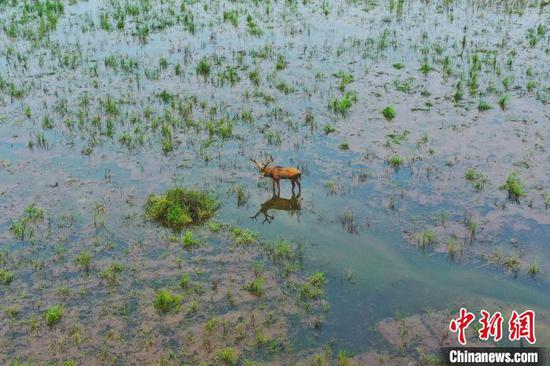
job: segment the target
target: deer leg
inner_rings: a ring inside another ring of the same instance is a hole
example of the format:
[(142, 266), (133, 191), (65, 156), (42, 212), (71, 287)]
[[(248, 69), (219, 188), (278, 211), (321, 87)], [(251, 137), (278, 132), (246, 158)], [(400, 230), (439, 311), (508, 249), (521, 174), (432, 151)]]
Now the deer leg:
[(276, 196), (275, 185), (275, 180), (272, 180), (273, 195)]
[(292, 188), (292, 193), (294, 197), (295, 184), (295, 181), (293, 180), (291, 180)]
[(296, 181), (296, 183), (298, 184), (299, 192), (299, 196), (301, 193), (301, 177), (299, 177)]
[(280, 180), (278, 180), (276, 181), (278, 190), (278, 195), (280, 195)]

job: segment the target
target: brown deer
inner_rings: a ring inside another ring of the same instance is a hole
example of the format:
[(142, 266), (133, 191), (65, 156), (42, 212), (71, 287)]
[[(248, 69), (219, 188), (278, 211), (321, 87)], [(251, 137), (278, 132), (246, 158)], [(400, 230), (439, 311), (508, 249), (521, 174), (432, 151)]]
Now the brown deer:
[[(280, 195), (280, 179), (290, 179), (292, 186), (292, 193), (294, 193), (295, 185), (296, 183), (299, 188), (299, 195), (301, 192), (301, 172), (299, 169), (292, 167), (269, 166), (273, 161), (273, 159), (270, 155), (267, 162), (259, 161), (253, 159), (249, 159), (258, 167), (261, 177), (268, 177), (272, 178), (273, 182), (273, 191), (277, 196)], [(277, 186), (277, 193), (275, 193), (275, 186)]]
[(269, 215), (269, 210), (287, 211), (292, 215), (297, 212), (298, 221), (299, 223), (299, 213), (301, 209), (301, 203), (300, 194), (294, 195), (289, 199), (279, 197), (275, 195), (270, 199), (261, 204), (260, 210), (253, 216), (250, 217), (256, 221), (258, 216), (261, 212), (264, 217), (263, 223), (267, 222), (271, 223), (275, 217), (274, 215)]

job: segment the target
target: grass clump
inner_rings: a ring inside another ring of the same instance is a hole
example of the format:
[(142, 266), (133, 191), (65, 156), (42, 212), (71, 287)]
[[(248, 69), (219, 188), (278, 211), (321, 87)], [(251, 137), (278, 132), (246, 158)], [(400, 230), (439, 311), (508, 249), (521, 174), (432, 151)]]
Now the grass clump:
[(512, 172), (508, 177), (506, 183), (499, 187), (500, 190), (507, 190), (509, 199), (514, 200), (519, 200), (520, 197), (525, 195), (524, 186), (520, 178), (516, 172)]
[(401, 156), (397, 155), (392, 155), (388, 160), (389, 165), (395, 168), (399, 168), (400, 167), (404, 164), (404, 160)]
[(9, 271), (4, 269), (0, 269), (0, 285), (8, 286), (13, 280), (14, 279), (14, 275), (13, 273)]
[(25, 208), (23, 214), (20, 218), (13, 222), (10, 228), (10, 232), (19, 240), (24, 240), (27, 232), (27, 225), (31, 223), (36, 223), (42, 221), (44, 218), (44, 211), (32, 204)]
[(238, 357), (237, 352), (235, 349), (231, 348), (224, 348), (219, 350), (218, 350), (215, 355), (216, 360), (230, 366), (236, 365), (238, 361)]
[(325, 124), (323, 128), (324, 133), (327, 135), (336, 131), (335, 127), (330, 124)]
[(100, 272), (99, 276), (106, 282), (108, 286), (115, 286), (118, 284), (118, 280), (120, 275), (124, 270), (124, 265), (120, 263), (112, 263), (111, 265), (104, 270)]
[(45, 316), (47, 324), (51, 327), (52, 326), (58, 323), (61, 319), (64, 313), (64, 309), (62, 305), (57, 305), (49, 308), (48, 309)]
[(243, 245), (250, 244), (254, 242), (258, 239), (258, 234), (255, 232), (249, 229), (242, 229), (238, 227), (235, 226), (230, 229), (234, 242), (238, 245)]
[(539, 267), (537, 262), (536, 259), (533, 259), (533, 261), (530, 266), (528, 270), (529, 275), (533, 277), (535, 277), (539, 271)]
[(245, 286), (245, 290), (246, 290), (252, 294), (257, 296), (261, 296), (262, 295), (264, 291), (265, 277), (261, 275), (257, 277), (252, 281)]
[(486, 102), (482, 100), (479, 102), (478, 109), (480, 111), (486, 111), (491, 109), (492, 107)]
[(508, 271), (516, 273), (520, 271), (521, 267), (521, 262), (519, 257), (517, 254), (513, 254), (503, 260), (502, 264)]
[(167, 313), (178, 309), (182, 300), (182, 296), (175, 295), (166, 290), (162, 289), (157, 292), (156, 297), (154, 305), (157, 310), (162, 313)]
[(435, 232), (431, 230), (427, 230), (417, 234), (413, 236), (413, 241), (416, 245), (417, 246), (423, 249), (430, 247), (431, 247), (437, 243), (437, 236)]
[(174, 229), (179, 230), (188, 225), (195, 224), (199, 224), (211, 218), (215, 213), (219, 206), (217, 200), (208, 193), (179, 187), (171, 189), (160, 195), (149, 195), (145, 206), (145, 210), (148, 215), (163, 226)]
[(308, 301), (322, 297), (324, 293), (323, 288), (326, 283), (326, 275), (321, 272), (317, 272), (309, 277), (308, 281), (301, 286), (300, 291), (300, 298), (305, 301)]
[(82, 252), (76, 256), (74, 260), (75, 266), (79, 267), (83, 270), (87, 272), (88, 272), (91, 266), (92, 258), (92, 257), (89, 251), (84, 251)]
[(352, 91), (347, 91), (341, 99), (335, 98), (331, 99), (329, 103), (329, 109), (333, 111), (342, 115), (346, 115), (352, 106), (357, 100), (357, 96), (356, 92)]
[(185, 248), (189, 249), (195, 247), (199, 247), (201, 244), (200, 240), (194, 237), (194, 235), (192, 231), (188, 230), (189, 231), (186, 231), (182, 238), (182, 241)]
[(383, 109), (382, 113), (384, 117), (388, 120), (391, 120), (395, 118), (396, 116), (396, 111), (394, 106), (390, 105)]
[(196, 73), (201, 76), (206, 77), (210, 74), (211, 69), (211, 65), (206, 57), (203, 57), (198, 63), (196, 67)]
[(189, 289), (191, 286), (191, 279), (189, 274), (186, 273), (182, 274), (182, 275), (180, 279), (180, 287), (185, 290)]
[(486, 175), (479, 171), (474, 168), (469, 168), (466, 172), (464, 176), (465, 180), (471, 183), (475, 190), (480, 191), (481, 191), (487, 182), (487, 178)]
[(543, 195), (544, 205), (545, 203), (545, 208), (549, 208), (550, 206), (550, 193), (544, 193)]

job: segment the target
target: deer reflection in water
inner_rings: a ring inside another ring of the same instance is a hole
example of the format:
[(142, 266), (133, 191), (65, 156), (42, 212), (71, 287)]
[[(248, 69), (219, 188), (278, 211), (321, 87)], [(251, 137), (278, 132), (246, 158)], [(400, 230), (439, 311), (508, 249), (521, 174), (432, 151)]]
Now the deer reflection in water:
[(261, 204), (260, 210), (253, 216), (250, 217), (256, 221), (260, 214), (263, 214), (264, 218), (262, 224), (266, 222), (270, 223), (274, 220), (275, 216), (269, 214), (269, 210), (287, 211), (292, 216), (296, 213), (298, 222), (300, 222), (300, 218), (301, 202), (300, 194), (296, 195), (293, 194), (290, 199), (285, 198), (275, 195), (270, 199)]

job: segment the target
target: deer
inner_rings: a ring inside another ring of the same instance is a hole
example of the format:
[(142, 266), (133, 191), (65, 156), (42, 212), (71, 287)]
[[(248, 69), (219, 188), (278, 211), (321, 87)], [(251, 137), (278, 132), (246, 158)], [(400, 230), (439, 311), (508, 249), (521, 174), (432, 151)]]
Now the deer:
[[(273, 189), (274, 195), (280, 196), (280, 179), (290, 179), (292, 186), (292, 193), (294, 194), (295, 185), (297, 184), (299, 189), (299, 195), (301, 192), (301, 171), (297, 168), (292, 167), (272, 166), (269, 165), (273, 162), (273, 159), (270, 155), (269, 158), (266, 162), (249, 159), (258, 167), (261, 177), (268, 177), (272, 178), (273, 182)], [(277, 194), (275, 188), (277, 185)]]
[(299, 223), (299, 213), (301, 209), (301, 203), (300, 194), (294, 195), (289, 199), (279, 197), (275, 195), (270, 199), (261, 204), (259, 211), (253, 216), (250, 217), (256, 221), (260, 213), (263, 214), (264, 218), (262, 225), (266, 222), (270, 223), (274, 220), (275, 216), (268, 214), (269, 210), (286, 211), (292, 215), (297, 212), (298, 221)]

